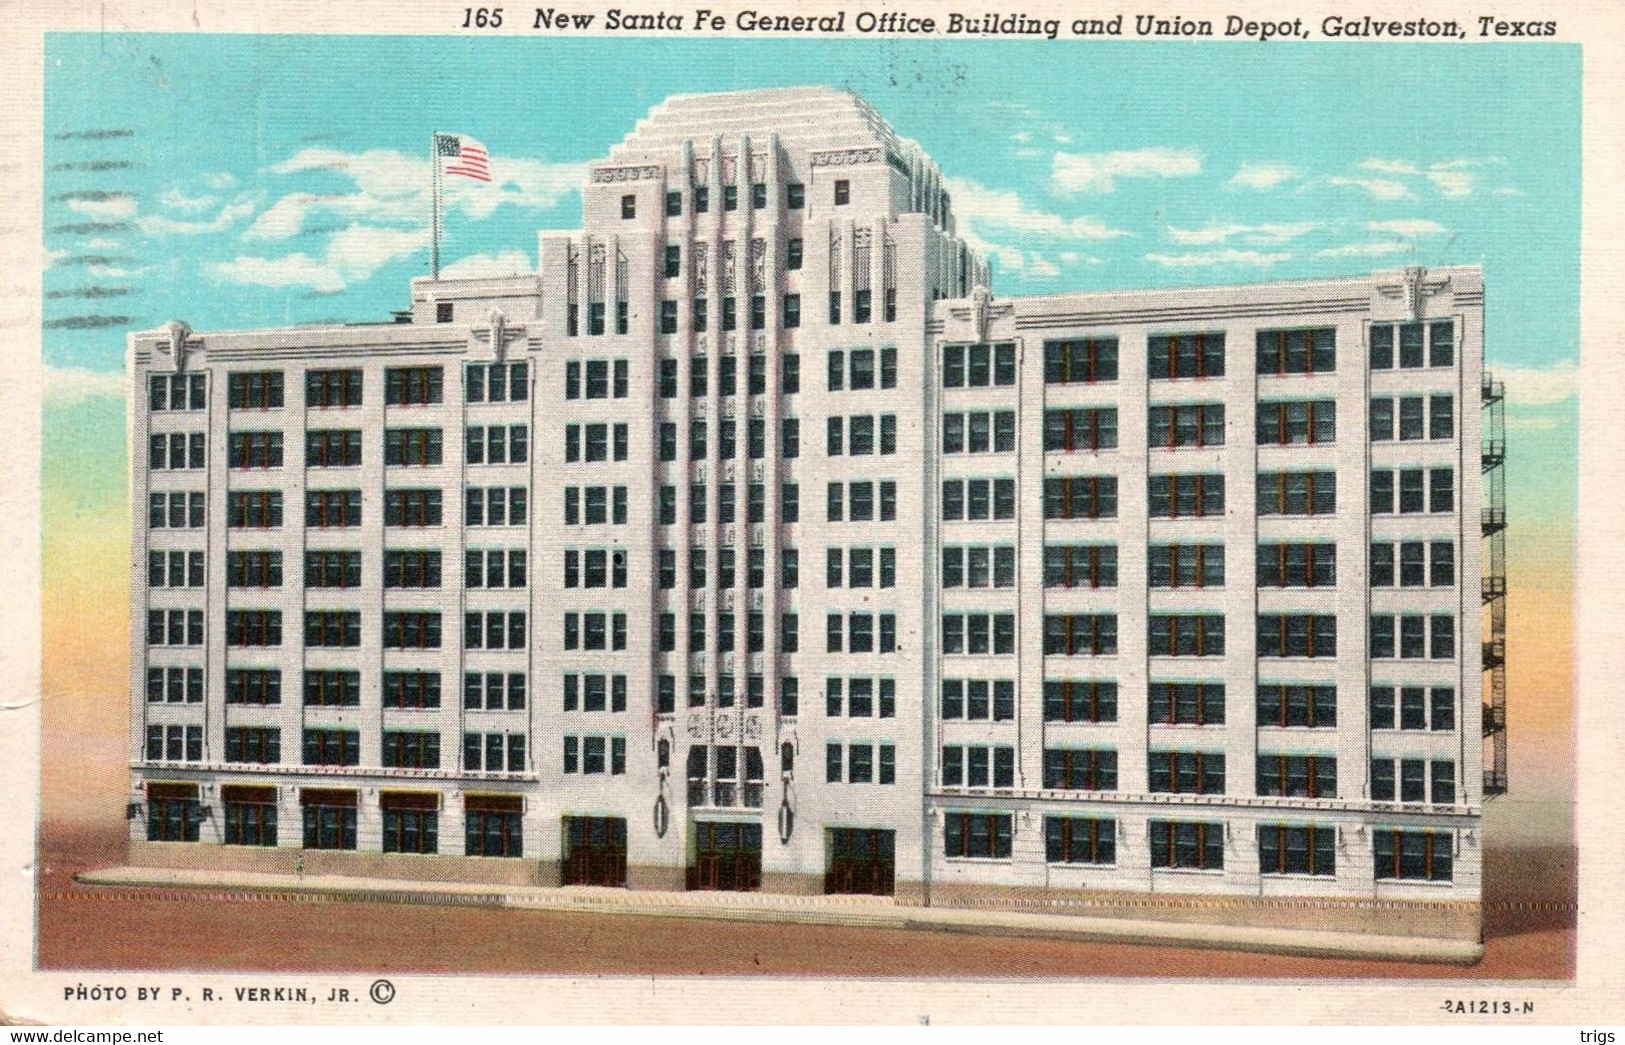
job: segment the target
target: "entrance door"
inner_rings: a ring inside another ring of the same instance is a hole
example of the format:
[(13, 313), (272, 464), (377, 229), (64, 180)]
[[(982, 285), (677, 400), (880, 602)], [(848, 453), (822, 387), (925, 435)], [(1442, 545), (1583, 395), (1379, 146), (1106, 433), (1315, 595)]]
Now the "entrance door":
[(565, 817), (564, 824), (566, 849), (562, 884), (624, 887), (626, 883), (626, 821), (621, 818), (597, 817)]
[(761, 825), (757, 823), (701, 822), (695, 825), (696, 841), (694, 862), (688, 873), (688, 885), (691, 890), (752, 891), (759, 889), (761, 877), (762, 837)]
[(829, 864), (825, 884), (826, 894), (851, 894), (892, 895), (894, 891), (894, 831), (864, 828), (829, 828), (827, 834)]

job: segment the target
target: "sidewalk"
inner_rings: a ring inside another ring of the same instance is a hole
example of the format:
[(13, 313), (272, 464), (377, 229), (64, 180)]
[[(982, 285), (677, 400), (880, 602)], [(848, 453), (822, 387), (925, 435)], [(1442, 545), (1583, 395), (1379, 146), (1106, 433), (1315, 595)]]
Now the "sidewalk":
[(556, 912), (844, 926), (1008, 936), (1064, 941), (1129, 943), (1153, 946), (1238, 950), (1343, 959), (1392, 960), (1470, 965), (1483, 955), (1483, 945), (1474, 942), (1336, 932), (1167, 922), (981, 909), (905, 906), (883, 896), (800, 896), (758, 893), (631, 891), (607, 888), (511, 886), (465, 883), (134, 867), (117, 867), (81, 873), (75, 880), (85, 885), (306, 895), (335, 901), (473, 905)]

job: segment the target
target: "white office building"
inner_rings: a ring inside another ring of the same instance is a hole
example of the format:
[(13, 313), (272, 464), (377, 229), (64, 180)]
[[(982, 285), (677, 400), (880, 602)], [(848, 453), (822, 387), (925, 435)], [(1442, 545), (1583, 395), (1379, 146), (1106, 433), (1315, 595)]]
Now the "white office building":
[(537, 276), (412, 283), (412, 309), (395, 323), (198, 333), (179, 323), (129, 337), (132, 542), (131, 840), (136, 863), (640, 888), (884, 893), (913, 904), (1004, 902), (1111, 915), (1157, 894), (1156, 916), (1476, 937), (1485, 756), (1480, 607), (1505, 592), (1480, 579), (1482, 515), (1482, 280), (1477, 268), (1415, 269), (1299, 283), (1001, 299), (960, 237), (938, 168), (856, 96), (812, 88), (668, 98), (589, 172), (580, 232), (541, 233)]

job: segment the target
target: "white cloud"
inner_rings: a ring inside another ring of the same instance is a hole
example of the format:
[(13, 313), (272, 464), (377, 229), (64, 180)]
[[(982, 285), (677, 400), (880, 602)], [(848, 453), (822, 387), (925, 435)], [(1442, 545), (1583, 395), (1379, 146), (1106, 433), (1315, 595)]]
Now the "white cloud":
[(1197, 229), (1186, 229), (1169, 226), (1167, 230), (1170, 237), (1174, 242), (1184, 245), (1207, 245), (1225, 242), (1234, 237), (1239, 237), (1246, 243), (1256, 245), (1276, 245), (1298, 238), (1319, 227), (1319, 222), (1299, 222), (1295, 223), (1229, 224), (1213, 224)]
[(1514, 187), (1506, 186), (1494, 189), (1493, 193), (1498, 196), (1505, 197), (1513, 197), (1523, 195), (1522, 191)]
[(535, 267), (530, 257), (522, 251), (514, 250), (493, 255), (481, 253), (461, 258), (441, 268), (441, 279), (464, 279), (534, 273)]
[(1016, 142), (1025, 144), (1032, 140), (1032, 133), (1029, 131), (1019, 131), (1011, 135), (1011, 140)]
[(1039, 255), (1034, 254), (1029, 258), (1029, 262), (1025, 270), (1025, 274), (1033, 278), (1052, 278), (1060, 275), (1060, 270), (1054, 263)]
[(1442, 195), (1451, 198), (1462, 198), (1472, 194), (1475, 183), (1475, 176), (1467, 171), (1443, 169), (1431, 169), (1426, 173), (1427, 178)]
[(1233, 187), (1264, 191), (1298, 177), (1298, 171), (1290, 165), (1278, 163), (1263, 163), (1247, 161), (1243, 163), (1228, 184)]
[(43, 268), (48, 269), (52, 267), (59, 261), (68, 256), (70, 252), (66, 250), (52, 250), (48, 249), (45, 253), (44, 264)]
[(1401, 219), (1369, 222), (1364, 226), (1370, 231), (1404, 237), (1418, 237), (1440, 235), (1447, 231), (1446, 227), (1439, 223), (1428, 219)]
[(240, 256), (230, 261), (211, 264), (204, 271), (213, 278), (228, 282), (271, 287), (306, 287), (321, 293), (336, 293), (355, 283), (363, 282), (385, 265), (422, 250), (428, 243), (428, 229), (402, 230), (370, 226), (352, 225), (333, 234), (321, 259), (302, 251), (275, 258)]
[(1323, 249), (1317, 252), (1317, 256), (1323, 258), (1358, 257), (1373, 257), (1414, 251), (1415, 245), (1397, 241), (1371, 241), (1373, 242), (1358, 243)]
[(1414, 164), (1406, 161), (1371, 158), (1356, 165), (1359, 169), (1392, 175), (1418, 175), (1422, 171)]
[(134, 199), (128, 195), (116, 194), (103, 199), (71, 199), (67, 201), (68, 208), (78, 214), (103, 220), (131, 218), (136, 213), (137, 207)]
[(1490, 367), (1496, 377), (1505, 383), (1509, 405), (1517, 407), (1539, 407), (1555, 405), (1574, 397), (1578, 391), (1578, 374), (1574, 360), (1562, 360), (1545, 367), (1509, 367), (1496, 365)]
[(146, 234), (155, 236), (172, 235), (195, 235), (224, 232), (237, 222), (253, 213), (259, 202), (251, 196), (241, 195), (232, 202), (221, 207), (214, 217), (206, 221), (186, 221), (173, 219), (163, 215), (147, 215), (138, 220), (137, 225)]
[(1028, 235), (1070, 240), (1101, 241), (1128, 235), (1126, 231), (1112, 228), (1096, 218), (1085, 216), (1070, 218), (1030, 206), (1017, 192), (990, 188), (973, 181), (949, 178), (945, 181), (952, 197), (954, 213), (964, 222), (978, 230), (996, 229)]
[(207, 172), (201, 175), (201, 180), (207, 188), (217, 190), (228, 189), (236, 184), (236, 177), (229, 172), (222, 171), (220, 172)]
[(1155, 253), (1145, 255), (1145, 259), (1159, 265), (1171, 268), (1198, 268), (1228, 266), (1241, 266), (1266, 269), (1292, 257), (1291, 253), (1281, 252), (1265, 253), (1249, 250), (1225, 249), (1216, 251), (1187, 253), (1175, 255)]
[[(431, 161), (384, 148), (354, 154), (327, 148), (305, 149), (270, 168), (272, 174), (289, 175), (326, 171), (350, 181), (353, 190), (321, 193), (296, 192), (277, 200), (244, 234), (248, 240), (277, 240), (289, 238), (303, 230), (308, 219), (319, 213), (354, 222), (378, 224), (417, 224), (426, 222), (430, 212)], [(446, 179), (443, 188), (446, 208), (477, 220), (488, 216), (504, 204), (532, 210), (549, 210), (580, 186), (585, 170), (581, 164), (551, 163), (528, 158), (499, 156), (492, 159), (493, 182), (483, 183), (456, 177)]]
[(199, 213), (209, 209), (219, 202), (219, 196), (212, 194), (190, 196), (178, 187), (172, 187), (161, 196), (159, 202), (164, 208), (185, 213)]
[(1154, 147), (1138, 150), (1088, 154), (1058, 152), (1053, 156), (1052, 180), (1056, 190), (1065, 193), (1113, 193), (1117, 178), (1178, 177), (1193, 176), (1201, 172), (1200, 155), (1195, 150)]
[(43, 397), (45, 405), (56, 407), (71, 406), (94, 398), (126, 399), (129, 381), (123, 371), (98, 371), (73, 367), (58, 367), (47, 365), (44, 369)]
[(111, 250), (120, 249), (122, 245), (119, 241), (114, 240), (103, 237), (96, 237), (86, 241), (85, 246), (86, 250)]
[(1415, 198), (1414, 193), (1401, 182), (1385, 178), (1356, 178), (1340, 176), (1334, 176), (1329, 179), (1330, 184), (1337, 186), (1355, 187), (1365, 191), (1375, 198), (1387, 200)]

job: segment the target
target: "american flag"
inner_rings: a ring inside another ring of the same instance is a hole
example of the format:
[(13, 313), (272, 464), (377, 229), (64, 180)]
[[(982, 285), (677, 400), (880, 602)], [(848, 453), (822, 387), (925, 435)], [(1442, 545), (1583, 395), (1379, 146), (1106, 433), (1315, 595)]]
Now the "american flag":
[(466, 135), (440, 134), (435, 137), (435, 153), (445, 175), (458, 175), (485, 182), (491, 181), (488, 156), (484, 146)]

